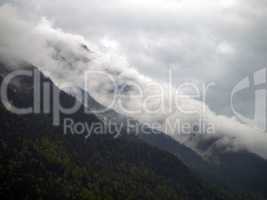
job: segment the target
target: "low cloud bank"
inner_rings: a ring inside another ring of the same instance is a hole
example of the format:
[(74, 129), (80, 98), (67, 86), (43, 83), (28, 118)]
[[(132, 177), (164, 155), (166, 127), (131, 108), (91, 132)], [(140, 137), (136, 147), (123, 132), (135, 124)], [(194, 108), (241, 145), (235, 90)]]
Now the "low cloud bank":
[[(44, 18), (37, 22), (22, 17), (15, 8), (9, 5), (4, 5), (0, 7), (0, 50), (1, 54), (14, 57), (31, 63), (36, 66), (47, 75), (61, 88), (72, 87), (80, 87), (89, 86), (85, 88), (98, 101), (107, 106), (111, 105), (115, 96), (117, 101), (111, 107), (119, 112), (132, 117), (142, 122), (159, 124), (158, 128), (179, 140), (181, 138), (175, 136), (184, 132), (177, 125), (177, 120), (182, 124), (187, 123), (191, 125), (191, 132), (197, 132), (202, 125), (210, 126), (216, 134), (232, 138), (236, 147), (245, 148), (267, 159), (267, 136), (263, 131), (257, 128), (242, 124), (237, 119), (217, 115), (209, 109), (207, 105), (203, 102), (182, 93), (177, 96), (177, 91), (175, 87), (166, 83), (159, 83), (146, 76), (142, 75), (137, 69), (130, 65), (122, 52), (116, 48), (114, 41), (104, 38), (98, 45), (91, 42), (81, 35), (67, 33), (60, 29), (53, 27), (48, 20)], [(221, 142), (227, 144), (229, 140), (222, 139)], [(169, 127), (170, 124), (174, 126), (171, 130)], [(206, 127), (204, 131), (206, 134)]]

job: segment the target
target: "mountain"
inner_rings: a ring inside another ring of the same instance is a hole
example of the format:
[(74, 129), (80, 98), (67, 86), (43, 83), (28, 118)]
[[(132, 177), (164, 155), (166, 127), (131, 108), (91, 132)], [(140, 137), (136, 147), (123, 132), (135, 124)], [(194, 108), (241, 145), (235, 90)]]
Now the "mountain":
[[(185, 143), (192, 147), (195, 151), (199, 153), (206, 162), (211, 166), (213, 166), (213, 170), (216, 175), (216, 181), (229, 187), (237, 191), (248, 191), (263, 194), (266, 198), (267, 194), (267, 187), (264, 183), (267, 177), (267, 161), (261, 157), (255, 154), (244, 148), (236, 149), (232, 143), (234, 142), (235, 138), (227, 136), (213, 135), (215, 136), (201, 135), (196, 136), (190, 136)], [(227, 140), (227, 143), (223, 142), (223, 141)]]
[[(237, 150), (231, 147), (231, 143), (228, 143), (218, 146), (218, 141), (224, 140), (226, 136), (218, 135), (190, 135), (182, 144), (173, 138), (159, 131), (150, 129), (149, 127), (145, 127), (147, 133), (143, 133), (144, 131), (141, 123), (135, 120), (118, 113), (111, 109), (107, 109), (96, 101), (89, 93), (79, 88), (72, 89), (72, 95), (82, 94), (79, 99), (87, 101), (85, 102), (81, 102), (95, 112), (99, 119), (101, 119), (107, 123), (111, 123), (121, 125), (127, 129), (128, 124), (134, 124), (137, 135), (140, 139), (150, 145), (172, 154), (176, 156), (180, 160), (197, 175), (211, 184), (230, 189), (237, 192), (244, 192), (255, 193), (267, 197), (267, 186), (263, 183), (267, 178), (267, 161), (259, 156), (244, 149)], [(97, 112), (102, 110), (106, 110), (103, 112)]]
[[(174, 155), (149, 145), (133, 134), (123, 134), (115, 140), (113, 133), (103, 131), (100, 136), (96, 128), (91, 130), (91, 135), (86, 140), (83, 135), (88, 134), (86, 130), (80, 135), (64, 131), (62, 124), (56, 127), (52, 125), (53, 119), (53, 113), (40, 112), (35, 114), (17, 115), (7, 111), (4, 106), (0, 105), (0, 191), (0, 199), (7, 199), (117, 199), (183, 199), (187, 200), (202, 199), (219, 200), (230, 199), (253, 199), (253, 196), (233, 193), (222, 189), (209, 186), (199, 178)], [(12, 80), (8, 87), (8, 97), (13, 104), (19, 107), (32, 106), (35, 91), (32, 77), (20, 77)], [(41, 85), (48, 83), (51, 90), (49, 94), (43, 95), (44, 89), (40, 87), (41, 96), (40, 100), (41, 106), (45, 98), (53, 103), (52, 91), (59, 93), (60, 104), (68, 108), (75, 102), (75, 98), (58, 89), (51, 80), (40, 73)], [(105, 125), (94, 113), (83, 112), (85, 108), (81, 105), (80, 109), (73, 114), (60, 114), (60, 122), (67, 118), (71, 119), (75, 122), (86, 123), (91, 126), (96, 124)], [(1, 73), (0, 82), (3, 86), (3, 79), (12, 68), (2, 61), (0, 65)], [(21, 69), (33, 70), (38, 71), (34, 66), (26, 63)]]

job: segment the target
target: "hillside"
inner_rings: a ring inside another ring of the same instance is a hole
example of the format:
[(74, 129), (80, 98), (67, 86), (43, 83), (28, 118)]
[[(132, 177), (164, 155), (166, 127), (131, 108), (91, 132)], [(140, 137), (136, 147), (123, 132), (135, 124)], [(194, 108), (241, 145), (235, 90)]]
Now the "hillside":
[[(202, 199), (245, 199), (243, 195), (236, 195), (220, 189), (210, 187), (198, 178), (180, 161), (173, 155), (150, 146), (134, 136), (126, 135), (114, 140), (111, 134), (93, 135), (86, 140), (80, 135), (63, 134), (62, 127), (56, 127), (52, 126), (51, 114), (34, 114), (19, 116), (8, 112), (1, 104), (0, 109), (0, 118), (1, 122), (0, 129), (0, 148), (1, 152), (0, 163), (0, 193), (1, 199), (109, 199)], [(16, 84), (11, 85), (8, 91), (10, 98), (15, 105), (23, 106), (31, 104), (33, 92), (32, 79), (26, 78), (20, 78)], [(84, 114), (81, 109), (74, 114), (62, 117), (69, 117), (76, 121), (85, 121), (91, 124), (95, 122), (102, 122), (93, 114)], [(61, 91), (60, 100), (63, 105), (72, 105), (74, 98)], [(3, 62), (0, 67), (5, 71), (9, 69)], [(53, 82), (42, 75), (42, 81)], [(26, 67), (31, 70), (36, 68), (30, 65)]]

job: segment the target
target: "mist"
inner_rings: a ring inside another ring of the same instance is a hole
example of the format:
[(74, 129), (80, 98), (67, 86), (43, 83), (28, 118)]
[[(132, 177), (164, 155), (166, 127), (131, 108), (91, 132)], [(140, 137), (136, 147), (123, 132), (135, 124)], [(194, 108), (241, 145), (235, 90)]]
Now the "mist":
[[(213, 126), (214, 133), (223, 136), (221, 142), (227, 146), (229, 142), (237, 148), (245, 148), (267, 159), (267, 137), (265, 132), (259, 128), (244, 124), (240, 122), (235, 118), (217, 114), (210, 109), (208, 105), (200, 100), (191, 97), (186, 92), (178, 99), (174, 85), (170, 85), (163, 80), (156, 80), (148, 76), (141, 73), (138, 66), (134, 66), (128, 59), (125, 52), (119, 48), (117, 42), (106, 37), (102, 38), (98, 41), (92, 40), (88, 37), (78, 34), (70, 33), (54, 26), (46, 17), (40, 18), (25, 16), (15, 7), (9, 4), (5, 4), (0, 7), (0, 52), (7, 58), (8, 56), (18, 58), (16, 62), (19, 67), (19, 60), (31, 63), (52, 79), (58, 87), (63, 89), (69, 87), (81, 87), (86, 89), (97, 101), (106, 106), (110, 106), (118, 112), (136, 119), (143, 123), (150, 123), (152, 128), (154, 123), (160, 124), (159, 129), (165, 132), (176, 139), (181, 141), (177, 135), (182, 134), (180, 130), (167, 128), (169, 123), (175, 125), (177, 119), (184, 123), (188, 123), (193, 126), (200, 123)], [(221, 51), (233, 53), (233, 50), (226, 44), (220, 46)], [(195, 112), (187, 113), (180, 109), (177, 109), (177, 104), (179, 108), (189, 108)], [(119, 101), (113, 104), (114, 96), (118, 97)], [(193, 148), (194, 144), (187, 144)], [(224, 139), (231, 138), (231, 140)]]

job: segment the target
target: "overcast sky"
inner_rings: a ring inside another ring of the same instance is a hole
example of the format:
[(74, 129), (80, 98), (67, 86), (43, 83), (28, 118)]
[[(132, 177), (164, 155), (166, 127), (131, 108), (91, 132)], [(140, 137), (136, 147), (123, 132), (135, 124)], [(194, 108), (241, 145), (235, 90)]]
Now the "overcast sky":
[[(12, 38), (9, 34), (17, 30), (23, 35), (29, 25), (25, 22), (39, 22), (43, 16), (58, 29), (63, 31), (56, 31), (47, 26), (45, 32), (51, 37), (62, 34), (64, 38), (74, 39), (71, 35), (66, 35), (65, 32), (81, 36), (93, 44), (105, 50), (105, 48), (124, 58), (131, 67), (138, 70), (141, 74), (158, 82), (168, 82), (169, 68), (173, 71), (172, 77), (174, 86), (184, 80), (190, 80), (200, 83), (207, 84), (214, 82), (214, 86), (209, 89), (206, 102), (210, 109), (219, 115), (233, 116), (230, 106), (230, 98), (231, 92), (238, 82), (260, 69), (267, 67), (267, 0), (261, 0), (145, 0), (110, 0), (106, 1), (92, 0), (56, 0), (52, 1), (42, 0), (1, 0), (0, 5), (8, 4), (15, 8), (19, 15), (23, 17), (23, 21), (19, 22), (17, 14), (15, 14), (15, 20), (0, 20), (4, 24), (0, 30), (0, 34), (6, 34), (6, 38), (1, 36), (4, 44), (9, 38), (15, 41), (16, 35)], [(254, 107), (253, 90), (236, 96), (234, 100), (239, 111), (246, 116), (253, 117)], [(6, 6), (0, 9), (7, 13), (0, 16), (14, 18), (11, 7)], [(23, 29), (13, 29), (11, 22), (18, 25), (27, 24)], [(215, 118), (218, 122), (222, 118)], [(38, 25), (36, 30), (41, 31)], [(234, 123), (231, 130), (237, 125)]]
[[(11, 2), (29, 17), (45, 17), (53, 22), (55, 26), (69, 32), (81, 34), (91, 41), (103, 44), (112, 48), (127, 57), (128, 62), (137, 68), (145, 75), (160, 81), (168, 81), (168, 68), (172, 68), (174, 72), (174, 80), (178, 82), (185, 79), (196, 80), (206, 83), (215, 82), (216, 86), (210, 88), (208, 95), (207, 102), (211, 109), (219, 113), (231, 115), (229, 107), (231, 89), (241, 80), (249, 74), (267, 65), (267, 0), (261, 0), (144, 0), (111, 0), (107, 1), (91, 0), (57, 0), (53, 1), (41, 0), (6, 0), (2, 2)], [(245, 103), (243, 98), (239, 105), (244, 109), (251, 103), (248, 97)]]

